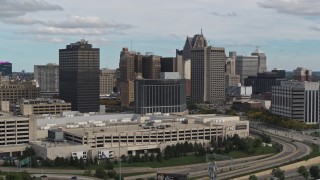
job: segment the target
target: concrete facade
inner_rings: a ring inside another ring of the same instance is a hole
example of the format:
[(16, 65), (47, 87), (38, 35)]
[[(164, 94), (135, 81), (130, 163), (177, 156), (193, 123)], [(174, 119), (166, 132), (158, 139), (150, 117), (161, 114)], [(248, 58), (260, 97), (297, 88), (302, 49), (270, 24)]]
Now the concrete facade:
[(46, 65), (34, 65), (34, 78), (39, 84), (41, 93), (53, 93), (58, 94), (59, 92), (59, 65), (51, 63), (50, 63)]
[[(227, 116), (221, 115), (210, 114), (206, 115), (180, 116), (166, 116), (164, 115), (144, 116), (138, 119), (138, 122), (125, 125), (124, 127), (124, 122), (120, 124), (110, 122), (104, 127), (86, 128), (82, 128), (67, 129), (62, 127), (65, 136), (66, 142), (57, 143), (39, 142), (32, 143), (32, 148), (36, 149), (36, 153), (44, 158), (49, 157), (47, 158), (53, 159), (58, 156), (69, 157), (71, 156), (73, 152), (87, 152), (79, 154), (85, 154), (92, 158), (96, 157), (102, 151), (112, 151), (116, 157), (117, 156), (132, 154), (157, 149), (163, 150), (166, 146), (187, 141), (208, 144), (212, 139), (216, 140), (220, 137), (224, 138), (228, 136), (230, 137), (237, 133), (241, 137), (247, 137), (249, 134), (249, 121), (240, 121), (239, 116)], [(153, 125), (147, 125), (151, 123)]]
[(20, 113), (23, 115), (32, 115), (51, 114), (59, 114), (65, 111), (71, 111), (71, 103), (67, 103), (62, 100), (50, 99), (31, 99), (29, 100), (23, 99), (19, 101), (20, 107)]
[(319, 97), (319, 82), (308, 82), (286, 81), (282, 81), (280, 86), (273, 86), (272, 89), (272, 106), (271, 104), (272, 113), (278, 115), (290, 118), (290, 119), (297, 120), (310, 124), (314, 124), (319, 122), (319, 108), (320, 104)]
[(191, 100), (195, 102), (203, 102), (208, 101), (215, 104), (220, 104), (225, 102), (225, 65), (226, 57), (224, 48), (208, 46), (203, 46), (207, 44), (205, 39), (202, 34), (200, 35), (195, 35), (194, 39), (199, 41), (195, 41), (192, 47), (190, 55), (191, 63)]
[(104, 68), (100, 70), (100, 95), (104, 95), (111, 94), (113, 92), (113, 88), (116, 87), (116, 79), (117, 81), (116, 74), (116, 69), (112, 69)]

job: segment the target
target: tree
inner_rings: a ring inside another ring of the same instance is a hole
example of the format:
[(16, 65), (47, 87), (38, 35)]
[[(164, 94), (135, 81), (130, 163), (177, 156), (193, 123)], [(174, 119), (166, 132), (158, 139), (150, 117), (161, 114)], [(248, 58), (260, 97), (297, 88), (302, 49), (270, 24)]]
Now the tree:
[(162, 156), (161, 151), (158, 151), (156, 158), (158, 162), (162, 162)]
[(114, 168), (113, 165), (109, 159), (107, 159), (106, 162), (106, 169), (108, 170), (112, 170)]
[(104, 171), (105, 170), (100, 167), (96, 169), (95, 172), (95, 177), (103, 179), (107, 178), (107, 173)]
[(280, 179), (281, 180), (285, 179), (284, 178), (284, 171), (279, 168), (275, 168), (273, 169), (271, 174), (275, 177)]
[(81, 169), (85, 169), (86, 167), (86, 165), (83, 158), (81, 156), (79, 163), (80, 163), (80, 167)]
[(149, 158), (149, 161), (154, 162), (156, 158), (155, 157), (153, 153), (152, 153)]
[(303, 166), (300, 166), (298, 169), (298, 173), (306, 179), (308, 179), (309, 175), (309, 173), (307, 169)]
[(86, 176), (92, 176), (92, 171), (90, 170), (86, 170), (83, 175)]
[(312, 166), (311, 168), (310, 166), (309, 173), (310, 171), (310, 176), (314, 178), (315, 179), (319, 179), (320, 177), (320, 171), (318, 166)]
[(258, 180), (258, 178), (254, 175), (250, 175), (249, 180)]
[(96, 156), (94, 159), (94, 165), (98, 165), (98, 158)]

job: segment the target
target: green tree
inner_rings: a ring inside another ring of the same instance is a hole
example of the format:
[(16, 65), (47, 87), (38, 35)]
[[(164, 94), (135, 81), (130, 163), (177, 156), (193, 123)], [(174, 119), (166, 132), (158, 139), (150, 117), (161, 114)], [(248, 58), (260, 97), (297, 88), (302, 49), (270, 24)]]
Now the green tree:
[(162, 156), (161, 151), (158, 151), (157, 154), (156, 158), (158, 162), (162, 162)]
[(258, 180), (258, 178), (254, 175), (250, 175), (249, 180)]
[(86, 167), (86, 165), (83, 158), (81, 157), (79, 161), (80, 167), (81, 169), (85, 169)]
[(274, 168), (273, 170), (272, 168), (272, 173), (271, 174), (275, 177), (280, 179), (281, 180), (285, 179), (284, 178), (284, 171), (279, 168)]
[(303, 166), (301, 166), (299, 167), (297, 172), (306, 179), (308, 179), (309, 175), (309, 173), (307, 169)]
[(311, 177), (313, 177), (315, 179), (319, 179), (320, 177), (320, 171), (318, 166), (312, 166), (311, 168), (310, 166), (309, 172)]
[(92, 171), (90, 170), (86, 170), (83, 175), (86, 176), (92, 176)]
[(107, 174), (103, 168), (99, 167), (95, 170), (95, 177), (103, 179), (107, 178)]
[(106, 169), (108, 170), (112, 170), (114, 168), (113, 165), (109, 159), (106, 159)]
[(94, 159), (94, 165), (98, 165), (98, 158), (96, 156)]
[(152, 153), (149, 158), (149, 161), (154, 162), (156, 158), (155, 157), (153, 153)]

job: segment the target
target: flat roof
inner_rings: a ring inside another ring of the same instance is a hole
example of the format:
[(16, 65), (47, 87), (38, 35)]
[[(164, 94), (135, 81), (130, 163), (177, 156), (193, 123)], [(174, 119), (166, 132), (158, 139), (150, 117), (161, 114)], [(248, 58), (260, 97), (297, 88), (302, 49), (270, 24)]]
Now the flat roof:
[[(145, 130), (143, 126), (136, 125), (116, 126), (97, 127), (79, 128), (71, 129), (63, 128), (63, 131), (76, 135), (81, 136), (83, 136), (89, 133), (89, 135), (99, 135), (97, 134), (104, 135), (108, 135), (112, 134), (117, 135), (118, 132), (120, 134), (125, 133), (146, 132), (156, 133), (158, 130), (159, 132), (166, 131), (174, 130), (193, 129), (201, 129), (207, 127), (211, 127), (208, 125), (203, 123), (185, 124), (184, 124), (180, 122), (169, 122), (163, 121), (161, 124), (155, 125), (153, 129), (151, 127), (153, 126), (147, 126), (151, 128), (150, 129), (146, 129)], [(170, 127), (165, 127), (165, 129), (157, 129), (156, 126), (160, 126), (161, 125), (170, 125)], [(213, 127), (219, 127), (223, 126), (223, 124), (214, 124)]]

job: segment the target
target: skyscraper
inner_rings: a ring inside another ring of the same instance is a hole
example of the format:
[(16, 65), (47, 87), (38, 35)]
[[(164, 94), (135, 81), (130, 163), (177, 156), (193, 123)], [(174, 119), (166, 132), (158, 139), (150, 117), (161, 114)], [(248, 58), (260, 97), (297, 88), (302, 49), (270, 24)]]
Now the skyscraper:
[(99, 111), (99, 76), (100, 54), (99, 48), (93, 48), (91, 44), (86, 41), (82, 39), (81, 41), (67, 45), (65, 49), (59, 49), (59, 89), (60, 99), (64, 100), (72, 103), (72, 110), (76, 111), (85, 112), (95, 112)]
[(59, 92), (59, 65), (50, 63), (46, 65), (34, 65), (34, 79), (39, 83), (40, 89), (41, 94), (52, 94), (50, 95), (58, 94)]
[(247, 56), (239, 55), (241, 56), (236, 56), (236, 74), (239, 75), (240, 75), (240, 81), (243, 85), (244, 83), (244, 79), (248, 77), (249, 76), (257, 76), (257, 73), (262, 73), (267, 71), (266, 61), (266, 57), (264, 52), (259, 49), (256, 49), (251, 55)]
[[(120, 69), (120, 84), (119, 82), (120, 90), (120, 96), (121, 106), (124, 107), (129, 107), (133, 105), (134, 97), (134, 89), (135, 69), (135, 59), (136, 53), (134, 52), (129, 51), (128, 48), (123, 48), (120, 54), (119, 71)], [(138, 70), (141, 65), (141, 58), (137, 57), (136, 62), (140, 61), (136, 65)]]
[(307, 81), (311, 81), (312, 79), (312, 71), (308, 69), (301, 67), (297, 67), (293, 72), (293, 79), (301, 82)]
[(262, 73), (267, 71), (266, 61), (266, 57), (264, 52), (262, 51), (260, 51), (262, 50), (258, 48), (252, 53), (250, 54), (253, 56), (257, 56), (258, 58), (258, 73)]
[(113, 89), (116, 85), (116, 69), (112, 69), (104, 68), (100, 70), (100, 95), (102, 95), (111, 94), (113, 91)]
[(191, 99), (195, 102), (203, 102), (208, 101), (212, 103), (217, 104), (224, 103), (225, 99), (225, 65), (226, 57), (224, 48), (208, 46), (205, 37), (201, 34), (199, 35), (195, 35), (192, 41), (192, 47), (190, 55), (191, 61)]
[(12, 78), (12, 63), (11, 63), (7, 61), (0, 61), (0, 75), (5, 76), (9, 76), (9, 78)]
[(161, 60), (160, 62), (161, 56), (159, 56), (151, 54), (147, 54), (143, 59), (143, 72), (142, 74), (143, 78), (148, 79), (158, 79), (160, 78), (161, 66)]

